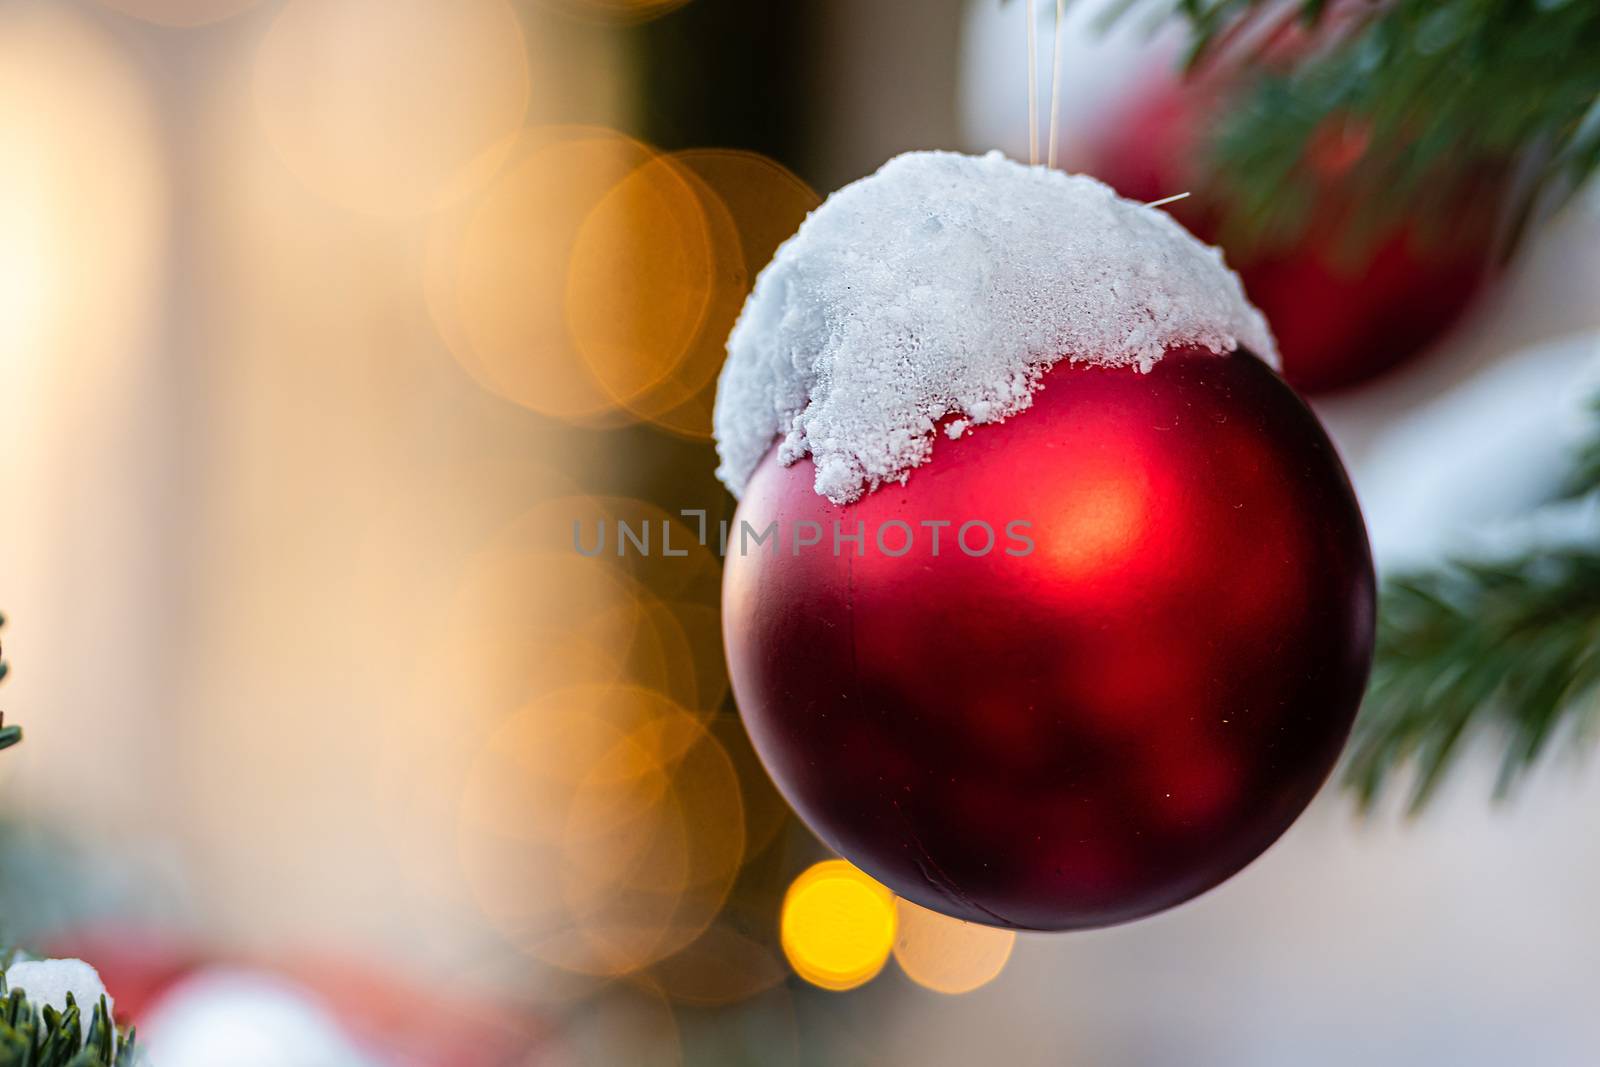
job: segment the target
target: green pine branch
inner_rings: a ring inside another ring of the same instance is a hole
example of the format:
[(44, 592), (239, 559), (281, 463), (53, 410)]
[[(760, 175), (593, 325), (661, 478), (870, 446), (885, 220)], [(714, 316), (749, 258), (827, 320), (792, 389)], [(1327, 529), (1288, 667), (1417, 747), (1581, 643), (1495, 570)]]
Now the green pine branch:
[[(9, 989), (4, 976), (15, 953), (0, 950), (0, 1067), (134, 1067), (140, 1058), (132, 1029), (119, 1034), (103, 996), (87, 1016), (69, 992), (64, 1012), (29, 1000), (24, 989)], [(0, 750), (21, 741), (21, 728), (4, 726), (0, 715)], [(8, 674), (8, 665), (0, 657), (0, 681)], [(6, 619), (0, 615), (0, 628)]]
[[(1565, 499), (1574, 499), (1586, 496), (1600, 489), (1600, 433), (1595, 433), (1585, 440), (1575, 453), (1573, 466), (1567, 477), (1561, 496)], [(1589, 402), (1589, 415), (1596, 426), (1600, 426), (1600, 395)]]
[(1497, 792), (1502, 795), (1536, 764), (1560, 729), (1572, 729), (1575, 740), (1592, 740), (1600, 671), (1600, 551), (1586, 547), (1554, 552), (1535, 552), (1501, 562), (1452, 562), (1435, 570), (1387, 580), (1382, 591), (1377, 652), (1371, 684), (1353, 736), (1344, 777), (1364, 808), (1371, 806), (1400, 767), (1415, 764), (1411, 809), (1421, 810), (1470, 740), (1489, 734), (1503, 747)]
[[(1600, 4), (1590, 0), (1391, 0), (1343, 3), (1323, 0), (1162, 0), (1191, 25), (1190, 70), (1216, 65), (1251, 70), (1251, 81), (1212, 134), (1210, 167), (1236, 235), (1274, 241), (1300, 233), (1314, 205), (1316, 180), (1307, 170), (1314, 146), (1333, 129), (1358, 130), (1368, 147), (1340, 182), (1361, 226), (1371, 231), (1404, 216), (1449, 226), (1428, 212), (1458, 210), (1463, 198), (1479, 196), (1485, 172), (1528, 176), (1515, 190), (1513, 239), (1538, 211), (1552, 209), (1600, 169)], [(1365, 808), (1373, 804), (1402, 768), (1413, 768), (1412, 809), (1425, 805), (1471, 740), (1492, 736), (1503, 749), (1496, 793), (1503, 795), (1563, 736), (1580, 744), (1593, 739), (1600, 682), (1600, 547), (1583, 546), (1493, 560), (1458, 561), (1384, 582), (1374, 672), (1345, 766), (1345, 781)], [(1599, 430), (1579, 453), (1564, 498), (1600, 494)], [(1296, 23), (1317, 42), (1288, 64), (1279, 49), (1268, 64), (1255, 62)], [(1145, 0), (1125, 0), (1121, 10), (1153, 6)]]
[[(1344, 779), (1364, 808), (1371, 806), (1401, 767), (1415, 764), (1412, 810), (1425, 806), (1468, 741), (1489, 734), (1503, 747), (1496, 793), (1502, 796), (1536, 764), (1559, 735), (1580, 747), (1594, 741), (1600, 686), (1600, 546), (1578, 545), (1557, 550), (1533, 550), (1498, 560), (1453, 561), (1433, 569), (1388, 579), (1381, 590), (1377, 648), (1372, 680), (1352, 738)], [(1557, 499), (1600, 498), (1600, 396), (1591, 403), (1592, 430), (1576, 452), (1573, 467)]]
[[(1341, 180), (1369, 229), (1411, 215), (1448, 225), (1428, 213), (1458, 211), (1463, 197), (1478, 197), (1485, 173), (1519, 174), (1512, 206), (1517, 235), (1536, 211), (1553, 209), (1600, 167), (1600, 5), (1590, 0), (1362, 0), (1159, 0), (1161, 6), (1186, 18), (1192, 30), (1191, 69), (1215, 63), (1254, 70), (1252, 85), (1213, 131), (1211, 173), (1228, 206), (1234, 230), (1266, 238), (1292, 236), (1308, 221), (1311, 199), (1306, 167), (1314, 145), (1335, 126), (1356, 127), (1370, 142), (1367, 150)], [(1278, 43), (1297, 18), (1317, 43), (1286, 65), (1280, 48), (1269, 65), (1256, 64), (1262, 49)], [(1157, 0), (1128, 0), (1126, 7), (1153, 7)]]
[(33, 1004), (22, 989), (7, 990), (4, 978), (0, 974), (0, 1067), (134, 1067), (139, 1058), (134, 1032), (118, 1035), (103, 996), (85, 1019), (81, 1008), (68, 993), (66, 1011)]

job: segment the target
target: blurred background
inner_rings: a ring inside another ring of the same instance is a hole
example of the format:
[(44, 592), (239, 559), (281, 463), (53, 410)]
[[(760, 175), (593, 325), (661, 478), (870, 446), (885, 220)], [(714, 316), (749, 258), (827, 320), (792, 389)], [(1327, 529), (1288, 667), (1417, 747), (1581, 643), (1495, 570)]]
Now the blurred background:
[[(28, 740), (0, 758), (0, 916), (7, 941), (92, 960), (163, 1064), (426, 1065), (1061, 1063), (1086, 1064), (1588, 1064), (1600, 1059), (1600, 771), (1563, 743), (1498, 801), (1494, 738), (1473, 742), (1420, 815), (1387, 793), (1364, 815), (1335, 783), (1268, 855), (1211, 895), (1143, 923), (1089, 934), (1018, 936), (959, 924), (903, 903), (824, 852), (776, 795), (742, 733), (721, 662), (718, 558), (696, 543), (697, 523), (733, 512), (714, 471), (709, 419), (723, 343), (755, 275), (821, 197), (911, 147), (1028, 154), (1025, 4), (983, 0), (0, 0), (0, 606), (7, 615), (5, 708)], [(1440, 211), (1374, 218), (1348, 246), (1353, 204), (1404, 193), (1359, 185), (1365, 132), (1340, 126), (1287, 181), (1300, 217), (1243, 227), (1264, 202), (1196, 170), (1203, 135), (1236, 110), (1249, 72), (1323, 47), (1275, 29), (1248, 54), (1180, 81), (1184, 28), (1149, 16), (1096, 27), (1101, 3), (1074, 2), (1063, 31), (1060, 162), (1145, 199), (1194, 190), (1175, 214), (1227, 249), (1285, 345), (1286, 376), (1312, 396), (1352, 469), (1384, 572), (1490, 546), (1593, 542), (1590, 512), (1538, 510), (1564, 481), (1600, 348), (1600, 200), (1582, 183), (1519, 213), (1529, 169), (1520, 157), (1434, 151), (1415, 198)], [(571, 551), (572, 522), (668, 526), (684, 557), (585, 558)], [(1054, 64), (1052, 5), (1038, 4), (1040, 70)]]

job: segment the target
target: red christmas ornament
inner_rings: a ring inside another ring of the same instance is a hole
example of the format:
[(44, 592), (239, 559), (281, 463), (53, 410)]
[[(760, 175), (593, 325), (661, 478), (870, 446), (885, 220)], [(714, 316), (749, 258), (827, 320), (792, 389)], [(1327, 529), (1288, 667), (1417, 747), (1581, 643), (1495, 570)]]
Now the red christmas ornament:
[(1337, 759), (1365, 685), (1373, 642), (1374, 578), (1363, 521), (1338, 457), (1313, 415), (1274, 372), (1250, 354), (1170, 351), (1150, 372), (1059, 363), (1046, 374), (1029, 410), (937, 445), (926, 464), (842, 507), (815, 493), (810, 458), (785, 467), (770, 453), (746, 486), (728, 548), (723, 617), (733, 688), (756, 748), (785, 796), (823, 841), (897, 893), (919, 904), (975, 922), (1049, 931), (1128, 921), (1180, 903), (1222, 882), (1266, 849), (1309, 803)]
[(1331, 126), (1307, 155), (1305, 181), (1313, 185), (1309, 227), (1291, 242), (1248, 247), (1229, 246), (1222, 224), (1222, 192), (1207, 189), (1199, 166), (1203, 134), (1237, 95), (1224, 77), (1188, 82), (1164, 76), (1105, 123), (1082, 168), (1133, 200), (1152, 201), (1193, 189), (1196, 195), (1166, 208), (1204, 241), (1222, 243), (1251, 300), (1266, 316), (1278, 341), (1284, 377), (1303, 393), (1325, 392), (1359, 384), (1421, 353), (1459, 321), (1494, 272), (1498, 177), (1485, 173), (1452, 193), (1459, 200), (1448, 233), (1432, 233), (1410, 218), (1371, 235), (1352, 239), (1357, 210), (1343, 181), (1369, 149), (1364, 129)]

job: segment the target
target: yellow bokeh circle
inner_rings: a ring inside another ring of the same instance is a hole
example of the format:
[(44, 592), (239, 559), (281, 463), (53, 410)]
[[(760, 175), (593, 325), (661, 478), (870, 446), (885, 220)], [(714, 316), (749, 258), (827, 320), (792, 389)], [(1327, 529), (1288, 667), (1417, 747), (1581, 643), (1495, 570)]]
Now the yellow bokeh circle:
[(803, 979), (821, 988), (838, 991), (853, 989), (871, 980), (883, 969), (893, 947), (898, 923), (894, 894), (845, 861), (833, 860), (818, 863), (801, 874), (789, 888), (783, 904), (780, 930), (782, 947), (792, 967)]

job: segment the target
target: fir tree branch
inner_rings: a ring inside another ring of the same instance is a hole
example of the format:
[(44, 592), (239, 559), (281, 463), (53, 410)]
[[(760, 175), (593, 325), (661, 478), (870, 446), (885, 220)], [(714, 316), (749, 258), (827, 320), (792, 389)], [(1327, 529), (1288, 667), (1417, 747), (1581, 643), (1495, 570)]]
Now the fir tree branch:
[(1497, 792), (1502, 794), (1537, 762), (1559, 727), (1570, 724), (1581, 738), (1592, 734), (1600, 672), (1600, 551), (1580, 548), (1527, 555), (1499, 563), (1453, 562), (1437, 570), (1388, 580), (1382, 592), (1377, 654), (1372, 680), (1352, 741), (1344, 778), (1365, 808), (1372, 804), (1399, 766), (1414, 761), (1418, 773), (1410, 802), (1414, 811), (1426, 804), (1469, 738), (1489, 732), (1504, 742)]
[[(1496, 791), (1501, 796), (1535, 765), (1559, 731), (1568, 731), (1575, 745), (1593, 742), (1600, 696), (1600, 546), (1582, 544), (1557, 550), (1534, 550), (1497, 561), (1454, 561), (1432, 570), (1388, 579), (1381, 592), (1377, 650), (1371, 683), (1354, 732), (1344, 776), (1363, 807), (1370, 807), (1399, 766), (1415, 761), (1418, 774), (1410, 802), (1414, 811), (1425, 805), (1468, 739), (1488, 732), (1505, 744)], [(1600, 498), (1600, 398), (1590, 401), (1593, 429), (1577, 453), (1560, 499)]]
[(1262, 237), (1293, 235), (1308, 221), (1307, 157), (1332, 122), (1359, 124), (1371, 145), (1345, 179), (1369, 229), (1405, 216), (1459, 210), (1460, 197), (1473, 197), (1484, 168), (1527, 168), (1528, 181), (1517, 190), (1512, 216), (1520, 220), (1555, 207), (1600, 167), (1600, 5), (1589, 0), (1398, 0), (1344, 4), (1315, 0), (1160, 0), (1187, 20), (1192, 30), (1190, 67), (1212, 60), (1243, 38), (1263, 47), (1279, 35), (1257, 32), (1263, 20), (1297, 15), (1314, 30), (1315, 46), (1303, 49), (1297, 62), (1264, 72), (1213, 132), (1211, 170), (1228, 203), (1234, 228)]
[[(1600, 490), (1600, 433), (1594, 433), (1576, 450), (1573, 467), (1567, 478), (1561, 495), (1563, 499), (1575, 499)], [(1600, 426), (1600, 396), (1596, 396), (1589, 402), (1589, 414), (1596, 426)]]
[[(119, 1032), (109, 1012), (105, 998), (101, 997), (85, 1020), (84, 1013), (71, 994), (67, 994), (65, 1012), (29, 1000), (24, 989), (8, 989), (5, 974), (16, 953), (11, 950), (0, 951), (0, 1067), (136, 1067), (142, 1061), (133, 1029)], [(21, 740), (20, 727), (4, 727), (0, 714), (0, 750)], [(6, 676), (8, 666), (0, 658), (0, 681)], [(0, 628), (6, 619), (0, 615)]]
[[(1308, 219), (1316, 183), (1306, 170), (1316, 139), (1336, 123), (1356, 126), (1368, 147), (1341, 182), (1368, 230), (1409, 215), (1429, 224), (1428, 212), (1458, 210), (1486, 169), (1524, 169), (1532, 177), (1511, 206), (1519, 231), (1538, 211), (1552, 209), (1600, 168), (1600, 3), (1584, 0), (1403, 0), (1344, 4), (1310, 0), (1163, 0), (1192, 27), (1191, 69), (1220, 60), (1248, 66), (1253, 56), (1237, 54), (1241, 40), (1262, 48), (1280, 38), (1264, 21), (1298, 16), (1316, 35), (1294, 63), (1259, 65), (1242, 97), (1213, 131), (1211, 168), (1236, 237), (1292, 240)], [(1364, 806), (1371, 806), (1400, 767), (1415, 764), (1412, 809), (1426, 805), (1470, 738), (1495, 735), (1504, 745), (1496, 793), (1503, 794), (1536, 764), (1558, 732), (1570, 729), (1575, 740), (1592, 740), (1600, 682), (1600, 548), (1584, 546), (1490, 561), (1460, 561), (1386, 581), (1381, 598), (1378, 644), (1372, 682), (1352, 739), (1344, 779)], [(1579, 454), (1564, 497), (1600, 494), (1600, 432)]]
[(140, 1058), (133, 1030), (119, 1036), (102, 997), (84, 1022), (82, 1009), (68, 993), (66, 1010), (60, 1012), (47, 1005), (41, 1007), (28, 1000), (23, 989), (7, 990), (4, 978), (0, 974), (0, 1067), (135, 1067)]

